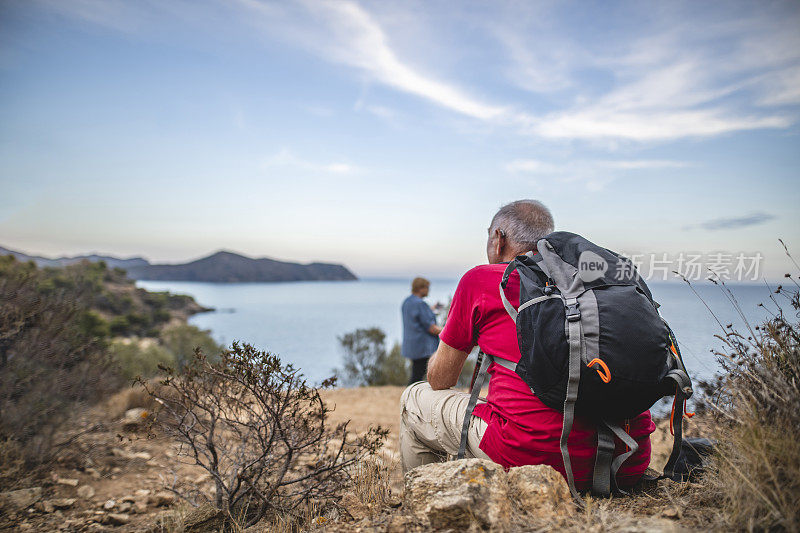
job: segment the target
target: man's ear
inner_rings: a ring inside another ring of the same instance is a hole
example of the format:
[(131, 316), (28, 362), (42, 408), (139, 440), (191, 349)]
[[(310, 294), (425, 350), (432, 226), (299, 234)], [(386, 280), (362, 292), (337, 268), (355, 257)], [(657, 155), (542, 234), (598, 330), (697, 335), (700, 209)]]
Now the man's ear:
[(503, 252), (507, 244), (505, 235), (500, 229), (496, 229), (495, 232), (496, 239), (495, 240), (495, 253), (498, 258), (503, 256)]

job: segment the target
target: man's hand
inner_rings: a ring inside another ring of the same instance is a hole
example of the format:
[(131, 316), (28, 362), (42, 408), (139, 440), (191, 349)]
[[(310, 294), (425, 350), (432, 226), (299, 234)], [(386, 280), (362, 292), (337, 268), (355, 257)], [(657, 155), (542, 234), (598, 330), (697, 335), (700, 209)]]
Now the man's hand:
[(427, 378), (430, 385), (433, 390), (442, 390), (450, 388), (456, 385), (468, 353), (460, 351), (440, 341), (438, 348), (429, 361), (427, 372)]
[(438, 336), (441, 332), (443, 328), (434, 323), (427, 329), (430, 334)]

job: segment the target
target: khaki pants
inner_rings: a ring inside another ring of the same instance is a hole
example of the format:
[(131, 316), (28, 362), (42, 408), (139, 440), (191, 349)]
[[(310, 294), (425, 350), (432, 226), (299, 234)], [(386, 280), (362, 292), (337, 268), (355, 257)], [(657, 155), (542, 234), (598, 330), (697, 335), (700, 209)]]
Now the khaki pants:
[[(448, 455), (456, 456), (460, 443), (463, 420), (469, 400), (469, 394), (450, 389), (434, 391), (427, 382), (417, 382), (406, 388), (401, 397), (400, 450), (404, 473), (417, 466), (428, 463), (446, 461)], [(490, 459), (478, 446), (486, 429), (486, 422), (472, 415), (470, 423), (466, 452), (466, 458), (475, 458)]]

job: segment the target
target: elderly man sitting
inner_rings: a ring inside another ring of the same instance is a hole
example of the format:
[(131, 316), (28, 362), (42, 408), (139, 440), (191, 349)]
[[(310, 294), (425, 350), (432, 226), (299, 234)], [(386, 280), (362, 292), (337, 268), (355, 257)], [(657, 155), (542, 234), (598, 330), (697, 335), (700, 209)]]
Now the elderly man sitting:
[[(493, 217), (488, 231), (487, 250), (488, 264), (476, 266), (462, 277), (455, 292), (446, 324), (440, 335), (440, 342), (428, 365), (427, 381), (411, 385), (403, 392), (400, 437), (401, 458), (404, 471), (426, 463), (443, 460), (458, 453), (463, 420), (469, 400), (469, 394), (450, 389), (455, 385), (468, 354), (477, 345), (486, 353), (514, 362), (521, 359), (515, 322), (509, 317), (500, 298), (498, 286), (507, 264), (517, 256), (535, 249), (538, 240), (553, 231), (553, 219), (548, 209), (536, 200), (520, 200), (504, 206)], [(563, 420), (563, 414), (546, 406), (516, 373), (493, 361), (488, 370), (491, 377), (486, 401), (475, 406), (469, 425), (466, 456), (490, 459), (507, 468), (524, 465), (547, 464), (565, 474), (559, 443)], [(580, 490), (590, 487), (597, 446), (596, 427), (588, 420), (576, 416), (569, 439), (569, 447), (576, 486)], [(648, 410), (630, 421), (629, 435), (638, 442), (638, 450), (624, 463), (617, 476), (620, 486), (635, 485), (650, 462), (650, 435), (655, 429)], [(506, 293), (515, 307), (519, 305), (519, 276), (515, 271), (509, 280)], [(620, 441), (617, 448), (626, 449)]]

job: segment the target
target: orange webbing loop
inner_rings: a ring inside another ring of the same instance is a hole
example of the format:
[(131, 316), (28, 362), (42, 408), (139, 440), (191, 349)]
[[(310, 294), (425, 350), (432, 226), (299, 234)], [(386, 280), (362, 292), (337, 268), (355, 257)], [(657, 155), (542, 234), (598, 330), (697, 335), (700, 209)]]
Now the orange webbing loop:
[(674, 436), (674, 432), (673, 421), (676, 403), (676, 400), (677, 394), (676, 392), (676, 396), (673, 397), (673, 400), (671, 412), (669, 419), (669, 424), (670, 434)]
[[(625, 434), (626, 432), (629, 436), (630, 434), (630, 419), (625, 419), (624, 428)], [(630, 447), (626, 444), (626, 452), (630, 451)]]
[[(611, 373), (608, 367), (600, 358), (595, 358), (587, 364), (587, 367), (592, 367), (596, 364), (600, 365), (601, 368), (595, 369), (598, 373), (601, 379), (605, 383), (609, 383), (611, 379)], [(604, 375), (603, 370), (605, 373)]]
[[(674, 432), (673, 421), (675, 410), (677, 398), (677, 394), (678, 392), (676, 387), (676, 394), (673, 398), (673, 402), (670, 416), (669, 421), (670, 419), (670, 432), (674, 437)], [(684, 401), (683, 411), (681, 421), (682, 423), (683, 416), (690, 418), (696, 414), (693, 412), (688, 412), (687, 407), (687, 402)]]

